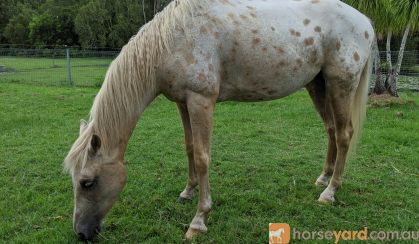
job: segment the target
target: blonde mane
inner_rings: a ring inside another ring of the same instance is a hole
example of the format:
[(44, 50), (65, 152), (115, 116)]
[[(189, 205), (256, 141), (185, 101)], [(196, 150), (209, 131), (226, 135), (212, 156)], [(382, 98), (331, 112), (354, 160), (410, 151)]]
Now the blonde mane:
[(110, 150), (112, 146), (119, 142), (121, 138), (121, 132), (127, 129), (132, 121), (137, 121), (142, 111), (147, 104), (143, 104), (144, 98), (154, 96), (156, 92), (155, 82), (156, 74), (155, 75), (156, 66), (160, 64), (165, 53), (168, 53), (173, 45), (173, 39), (175, 27), (179, 27), (184, 28), (186, 23), (197, 10), (198, 6), (203, 7), (206, 1), (198, 0), (175, 0), (168, 5), (164, 10), (156, 15), (153, 20), (143, 26), (136, 35), (132, 37), (128, 43), (123, 47), (119, 55), (111, 64), (106, 74), (104, 82), (94, 101), (93, 105), (90, 112), (90, 118), (87, 126), (73, 145), (64, 162), (64, 166), (66, 170), (72, 173), (76, 168), (83, 168), (87, 160), (91, 139), (94, 134), (99, 136), (101, 140), (101, 150)]

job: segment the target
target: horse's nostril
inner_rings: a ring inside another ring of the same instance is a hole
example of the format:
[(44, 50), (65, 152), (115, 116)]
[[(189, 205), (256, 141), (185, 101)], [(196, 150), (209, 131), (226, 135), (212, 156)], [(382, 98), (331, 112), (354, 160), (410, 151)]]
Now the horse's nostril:
[(86, 241), (86, 236), (82, 233), (78, 233), (78, 239), (81, 241)]

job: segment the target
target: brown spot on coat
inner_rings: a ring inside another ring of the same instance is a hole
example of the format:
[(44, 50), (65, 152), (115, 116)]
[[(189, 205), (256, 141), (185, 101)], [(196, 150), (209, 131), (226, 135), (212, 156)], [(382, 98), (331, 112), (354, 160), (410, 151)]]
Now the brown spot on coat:
[(340, 41), (337, 41), (336, 44), (336, 49), (339, 51), (341, 47)]
[(200, 29), (201, 34), (207, 34), (208, 31), (206, 27), (205, 26), (201, 26)]
[(305, 26), (309, 25), (310, 22), (312, 22), (308, 19), (304, 19), (304, 21), (303, 22)]
[(301, 33), (297, 31), (295, 34), (298, 38), (299, 37), (301, 36)]
[(276, 51), (281, 54), (285, 53), (284, 49), (280, 47), (273, 46)]
[(272, 29), (270, 30), (275, 31), (275, 28), (273, 27), (270, 28)]
[(360, 59), (360, 57), (358, 53), (356, 52), (354, 52), (353, 56), (355, 61), (359, 61)]
[(369, 34), (366, 30), (364, 34), (366, 39), (369, 39)]
[(289, 29), (289, 30), (291, 34), (291, 35), (295, 35), (296, 31), (293, 29)]
[(301, 66), (302, 66), (303, 62), (303, 60), (299, 58), (299, 59), (296, 60), (298, 65)]
[(309, 62), (313, 64), (315, 64), (317, 62), (318, 52), (315, 48), (311, 53), (309, 58), (308, 61)]
[(252, 42), (253, 46), (258, 45), (261, 41), (261, 39), (259, 38), (254, 38)]
[(214, 71), (214, 66), (211, 64), (209, 64), (208, 67), (209, 71)]
[(213, 34), (216, 39), (219, 39), (220, 35), (220, 33), (219, 32), (216, 32), (214, 33)]
[(188, 64), (195, 64), (197, 62), (192, 52), (186, 52), (184, 56), (185, 59)]
[(257, 14), (252, 13), (249, 14), (254, 18), (258, 17), (255, 15)]
[(315, 32), (321, 32), (321, 27), (319, 26), (317, 26), (314, 28)]
[(258, 32), (258, 30), (254, 29), (252, 31), (253, 34), (257, 34)]
[(314, 38), (313, 37), (309, 37), (309, 38), (304, 39), (304, 42), (306, 46), (313, 45), (314, 43)]
[(198, 77), (199, 81), (203, 82), (206, 81), (206, 77), (204, 73), (200, 73)]
[(267, 52), (267, 48), (265, 46), (264, 48), (263, 46), (262, 51)]

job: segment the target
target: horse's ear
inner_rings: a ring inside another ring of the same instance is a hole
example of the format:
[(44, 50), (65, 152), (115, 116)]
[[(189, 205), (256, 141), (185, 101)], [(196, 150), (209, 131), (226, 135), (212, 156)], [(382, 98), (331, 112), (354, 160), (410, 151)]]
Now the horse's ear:
[(82, 133), (87, 127), (87, 122), (85, 120), (81, 119), (80, 121), (80, 125), (79, 134), (83, 134)]
[(99, 150), (101, 146), (101, 140), (99, 136), (94, 134), (92, 137), (91, 142), (91, 149), (90, 153), (93, 155), (95, 155)]

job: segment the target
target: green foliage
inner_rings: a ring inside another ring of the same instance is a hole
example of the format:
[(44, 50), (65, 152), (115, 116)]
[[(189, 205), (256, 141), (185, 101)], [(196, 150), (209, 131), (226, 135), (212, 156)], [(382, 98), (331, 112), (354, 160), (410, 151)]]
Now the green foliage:
[(402, 34), (406, 27), (409, 22), (411, 25), (411, 31), (414, 32), (418, 30), (419, 24), (419, 8), (417, 0), (345, 0), (345, 2), (362, 12), (371, 18), (377, 31), (385, 33), (391, 31), (395, 34)]
[(142, 10), (142, 6), (139, 1), (131, 0), (120, 0), (114, 4), (114, 11), (111, 16), (114, 16), (112, 27), (108, 36), (108, 46), (115, 47), (119, 47), (125, 45), (132, 35), (136, 34), (143, 23), (145, 22), (141, 14)]
[(111, 24), (110, 20), (110, 16), (102, 1), (100, 0), (93, 0), (88, 3), (80, 8), (77, 15), (75, 19), (75, 27), (76, 31), (79, 35), (79, 40), (82, 46), (87, 47), (105, 47), (107, 42), (106, 37)]
[(41, 7), (38, 14), (33, 15), (30, 25), (30, 36), (32, 43), (44, 45), (75, 45), (77, 42), (77, 35), (74, 28), (74, 14), (76, 10), (72, 4), (71, 6), (72, 1), (52, 0), (47, 0)]
[(20, 5), (20, 9), (19, 14), (16, 15), (11, 18), (8, 23), (5, 27), (3, 32), (3, 36), (9, 43), (22, 44), (30, 44), (29, 35), (30, 30), (29, 29), (29, 24), (31, 20), (33, 12), (31, 9), (24, 5)]
[(400, 32), (404, 31), (405, 26), (409, 23), (410, 23), (411, 27), (411, 32), (413, 33), (419, 30), (419, 6), (417, 0), (397, 0), (397, 3), (394, 3), (394, 9), (395, 15), (394, 15), (401, 29)]
[(122, 0), (117, 2), (109, 0), (93, 0), (81, 7), (76, 17), (75, 22), (76, 30), (79, 35), (81, 45), (85, 47), (121, 47), (128, 41), (131, 36), (137, 33), (144, 21), (142, 13), (142, 6), (139, 1), (131, 0)]
[(108, 47), (117, 48), (121, 47), (128, 41), (130, 37), (137, 33), (139, 29), (145, 22), (150, 20), (156, 12), (160, 10), (171, 1), (167, 0), (122, 0), (118, 1), (110, 0), (89, 0), (85, 1), (77, 0), (39, 0), (35, 1), (25, 0), (0, 1), (0, 43), (25, 44), (42, 46), (43, 45), (81, 45), (88, 48), (93, 47)]

